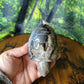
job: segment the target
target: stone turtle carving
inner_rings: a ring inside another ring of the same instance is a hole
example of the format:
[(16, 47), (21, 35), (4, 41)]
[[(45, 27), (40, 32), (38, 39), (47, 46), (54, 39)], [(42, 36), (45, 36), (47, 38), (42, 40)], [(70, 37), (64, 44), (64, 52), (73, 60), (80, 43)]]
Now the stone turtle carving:
[(29, 57), (33, 60), (37, 61), (38, 63), (37, 67), (41, 75), (44, 77), (49, 73), (50, 67), (50, 62), (51, 62), (55, 61), (58, 55), (57, 48), (57, 39), (56, 34), (54, 30), (50, 25), (50, 24), (45, 21), (42, 21), (33, 31), (31, 34), (31, 35), (28, 42), (28, 47)]

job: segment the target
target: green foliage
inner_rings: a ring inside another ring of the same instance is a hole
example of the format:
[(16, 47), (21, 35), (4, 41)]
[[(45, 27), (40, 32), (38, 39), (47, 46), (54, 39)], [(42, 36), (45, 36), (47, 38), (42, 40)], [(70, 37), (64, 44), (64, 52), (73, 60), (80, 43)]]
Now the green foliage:
[[(61, 4), (57, 10), (55, 15), (51, 23), (57, 26), (54, 26), (56, 33), (59, 34), (63, 35), (72, 39), (78, 41), (83, 44), (84, 44), (84, 32), (83, 34), (84, 30), (84, 13), (83, 15), (84, 11), (83, 9), (84, 7), (84, 1), (82, 0), (81, 1), (77, 0), (64, 0), (62, 4)], [(79, 20), (83, 19), (82, 20), (82, 21)]]
[[(39, 24), (39, 19), (34, 20), (36, 19), (32, 19), (30, 22), (30, 23), (26, 28), (24, 32), (25, 33), (31, 33), (32, 31), (36, 26), (37, 25)], [(33, 24), (32, 25), (32, 23), (33, 23)]]
[(20, 10), (22, 2), (22, 0), (20, 0), (20, 2), (17, 1), (19, 0), (0, 0), (0, 39), (1, 39), (6, 36), (10, 34), (10, 32), (13, 32), (14, 30), (15, 24), (17, 17), (18, 14)]
[[(33, 29), (37, 26), (37, 24), (43, 20), (44, 19), (45, 21), (54, 7), (54, 13), (53, 17), (50, 22), (50, 23), (53, 27), (54, 28), (56, 33), (59, 34), (66, 36), (64, 37), (69, 37), (70, 39), (75, 40), (83, 44), (84, 44), (84, 0), (62, 0), (64, 1), (58, 0), (30, 0), (30, 2), (27, 12), (26, 17), (24, 21), (23, 25), (25, 29), (24, 33), (31, 33)], [(17, 18), (18, 15), (20, 10), (21, 10), (22, 2), (24, 0), (0, 0), (0, 38), (1, 40), (4, 36), (8, 35), (10, 31), (14, 31), (15, 25)], [(59, 4), (55, 3), (59, 1)], [(37, 4), (36, 3), (36, 1), (38, 1)], [(36, 4), (36, 6), (34, 5)], [(30, 17), (31, 15), (31, 19)]]

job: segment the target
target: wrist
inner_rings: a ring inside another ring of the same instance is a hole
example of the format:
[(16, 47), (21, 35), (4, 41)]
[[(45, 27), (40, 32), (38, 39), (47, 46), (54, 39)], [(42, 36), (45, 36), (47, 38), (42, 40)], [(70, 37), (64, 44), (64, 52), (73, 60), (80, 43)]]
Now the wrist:
[(11, 80), (1, 71), (0, 72), (0, 83), (3, 82), (1, 83), (9, 84), (13, 84)]

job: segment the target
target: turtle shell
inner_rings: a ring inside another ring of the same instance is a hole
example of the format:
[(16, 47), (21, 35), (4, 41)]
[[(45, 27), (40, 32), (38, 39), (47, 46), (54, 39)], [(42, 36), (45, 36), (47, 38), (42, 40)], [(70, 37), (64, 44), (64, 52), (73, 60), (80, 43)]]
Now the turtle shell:
[(57, 39), (56, 34), (54, 30), (50, 25), (50, 24), (44, 21), (42, 21), (33, 31), (31, 34), (31, 35), (28, 42), (28, 50), (29, 56), (32, 60), (41, 61), (50, 62), (56, 60), (57, 54)]

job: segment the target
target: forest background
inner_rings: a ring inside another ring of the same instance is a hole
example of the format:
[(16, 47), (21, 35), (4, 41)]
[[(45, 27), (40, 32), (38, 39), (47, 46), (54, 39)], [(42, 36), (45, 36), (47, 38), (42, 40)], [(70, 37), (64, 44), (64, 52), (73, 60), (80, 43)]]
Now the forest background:
[(56, 34), (59, 34), (69, 38), (73, 40), (75, 40), (79, 42), (84, 45), (84, 0), (0, 0), (0, 41), (4, 39), (4, 37), (9, 36), (14, 36), (16, 32), (20, 31), (20, 33), (31, 33), (34, 28), (43, 20), (44, 20), (50, 23), (55, 30)]

